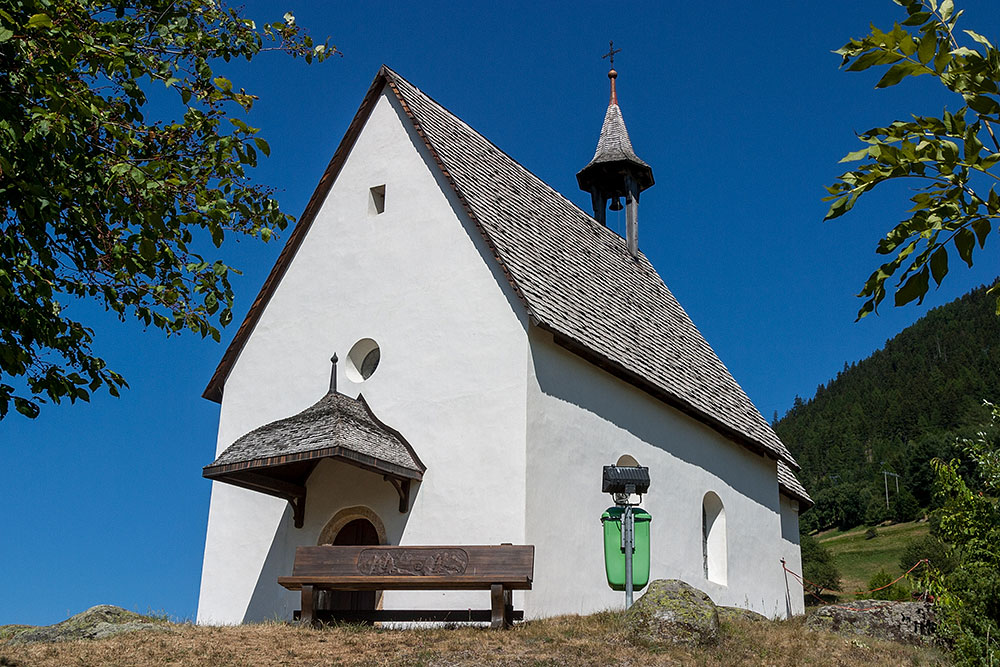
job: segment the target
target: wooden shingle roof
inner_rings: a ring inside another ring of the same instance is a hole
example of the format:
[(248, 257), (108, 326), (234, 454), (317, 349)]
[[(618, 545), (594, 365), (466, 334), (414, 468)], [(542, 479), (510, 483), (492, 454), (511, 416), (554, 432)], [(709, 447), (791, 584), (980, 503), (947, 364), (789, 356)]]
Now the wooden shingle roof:
[(378, 420), (362, 396), (353, 399), (332, 389), (315, 404), (295, 415), (266, 424), (240, 437), (203, 470), (203, 477), (286, 499), (292, 508), (295, 528), (304, 526), (307, 479), (323, 459), (339, 460), (378, 474), (395, 488), (400, 497), (399, 512), (408, 512), (411, 480), (420, 481), (426, 469), (413, 449), (400, 433)]
[(800, 508), (800, 512), (814, 505), (814, 502), (800, 482), (789, 467), (782, 461), (777, 461), (777, 474), (779, 486), (779, 491), (797, 500), (805, 505), (805, 507)]
[(362, 397), (355, 399), (331, 390), (315, 404), (295, 415), (266, 424), (242, 436), (222, 452), (215, 461), (204, 468), (204, 476), (213, 478), (225, 473), (273, 467), (304, 461), (314, 461), (324, 458), (339, 458), (383, 474), (390, 474), (405, 478), (420, 480), (425, 469), (410, 446), (400, 434), (377, 419)]
[(798, 464), (720, 360), (641, 251), (635, 259), (629, 254), (625, 240), (592, 218), (427, 95), (384, 65), (380, 70), (314, 194), (203, 395), (220, 402), (225, 379), (316, 214), (381, 92), (387, 87), (396, 96), (435, 161), (487, 243), (535, 325), (552, 333), (556, 342), (706, 424), (740, 444), (798, 469)]

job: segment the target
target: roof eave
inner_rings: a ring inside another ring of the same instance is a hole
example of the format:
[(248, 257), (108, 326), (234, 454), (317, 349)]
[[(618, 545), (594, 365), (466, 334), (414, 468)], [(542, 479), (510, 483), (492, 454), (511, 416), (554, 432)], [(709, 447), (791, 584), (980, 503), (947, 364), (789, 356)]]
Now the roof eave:
[(227, 476), (240, 472), (261, 471), (295, 463), (318, 461), (325, 458), (342, 460), (358, 467), (374, 472), (420, 481), (426, 468), (416, 460), (423, 470), (414, 470), (372, 456), (364, 455), (344, 447), (336, 446), (279, 456), (257, 458), (221, 464), (213, 464), (203, 467), (203, 477), (214, 480), (225, 481)]
[(624, 178), (626, 173), (630, 173), (637, 183), (640, 193), (655, 184), (651, 166), (626, 159), (620, 159), (611, 161), (593, 161), (577, 173), (576, 177), (580, 188), (588, 193), (595, 185), (601, 190), (600, 184), (609, 180), (621, 178), (622, 182), (617, 189), (621, 191), (616, 194), (609, 191), (610, 196), (625, 196)]
[(788, 497), (799, 502), (800, 506), (799, 511), (800, 513), (814, 506), (814, 501), (810, 498), (799, 493), (779, 483), (779, 493), (783, 494)]

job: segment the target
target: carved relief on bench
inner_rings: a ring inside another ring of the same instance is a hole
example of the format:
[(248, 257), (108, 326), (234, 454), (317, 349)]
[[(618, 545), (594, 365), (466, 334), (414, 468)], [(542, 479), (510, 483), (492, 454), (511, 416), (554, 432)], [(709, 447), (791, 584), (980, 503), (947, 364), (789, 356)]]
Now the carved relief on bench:
[(465, 574), (468, 565), (469, 557), (465, 550), (456, 548), (426, 549), (414, 549), (399, 548), (391, 550), (366, 549), (359, 554), (357, 564), (359, 572), (367, 576), (444, 576)]

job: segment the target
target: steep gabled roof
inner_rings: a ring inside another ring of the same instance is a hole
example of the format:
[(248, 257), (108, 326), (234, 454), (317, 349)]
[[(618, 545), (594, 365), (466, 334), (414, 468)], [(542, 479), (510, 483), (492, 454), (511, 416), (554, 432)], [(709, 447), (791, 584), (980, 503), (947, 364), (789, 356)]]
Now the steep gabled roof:
[(428, 96), (384, 65), (380, 70), (304, 212), (203, 395), (219, 402), (225, 379), (307, 231), (384, 86), (391, 88), (432, 156), (488, 244), (535, 324), (552, 333), (556, 342), (643, 389), (747, 447), (798, 468), (797, 463), (716, 355), (643, 254), (635, 259), (629, 254), (625, 240), (592, 218)]

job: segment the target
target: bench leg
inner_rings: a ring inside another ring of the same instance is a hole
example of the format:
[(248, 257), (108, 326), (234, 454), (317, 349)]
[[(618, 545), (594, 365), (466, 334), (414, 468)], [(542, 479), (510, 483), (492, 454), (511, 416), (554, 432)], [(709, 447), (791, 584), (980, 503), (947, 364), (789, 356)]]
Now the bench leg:
[(504, 625), (505, 608), (504, 591), (502, 584), (493, 584), (491, 587), (491, 600), (492, 616), (491, 629), (502, 629)]
[(313, 585), (303, 585), (301, 588), (301, 609), (300, 622), (315, 627), (317, 624), (314, 612), (314, 600), (315, 594)]
[(513, 619), (512, 592), (500, 584), (493, 584), (491, 587), (491, 598), (492, 616), (491, 629), (508, 629), (512, 627)]

